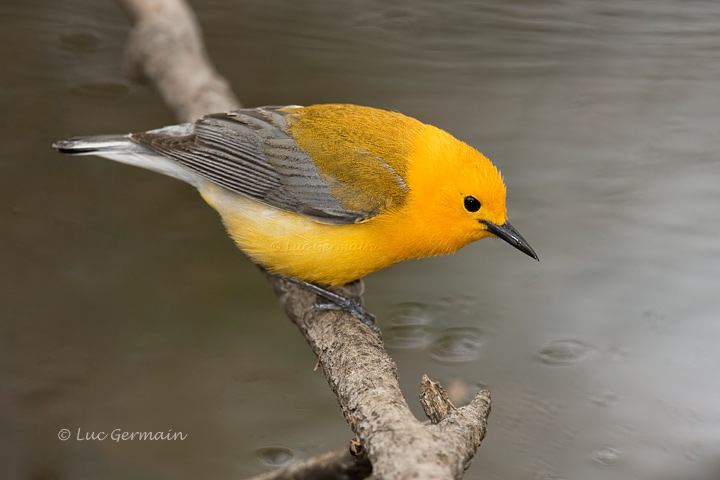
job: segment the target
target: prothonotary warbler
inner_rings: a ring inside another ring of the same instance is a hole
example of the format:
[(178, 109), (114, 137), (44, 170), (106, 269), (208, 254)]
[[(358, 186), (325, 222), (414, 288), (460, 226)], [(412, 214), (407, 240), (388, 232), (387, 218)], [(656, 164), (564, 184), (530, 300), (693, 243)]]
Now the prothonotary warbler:
[(396, 112), (345, 104), (331, 104), (310, 106), (264, 107), (208, 115), (195, 122), (135, 134), (77, 137), (53, 144), (62, 153), (81, 155), (91, 154), (148, 169), (183, 180), (197, 188), (204, 199), (219, 212), (230, 236), (252, 260), (273, 273), (315, 285), (337, 287), (403, 260), (454, 253), (465, 245), (488, 236), (498, 237), (537, 260), (535, 252), (506, 219), (506, 189), (499, 171), (484, 155), (442, 130)]

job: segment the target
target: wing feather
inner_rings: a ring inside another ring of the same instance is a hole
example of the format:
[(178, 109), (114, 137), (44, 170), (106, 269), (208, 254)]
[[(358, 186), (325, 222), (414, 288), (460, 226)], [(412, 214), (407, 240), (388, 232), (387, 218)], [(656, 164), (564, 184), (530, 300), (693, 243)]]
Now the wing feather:
[[(377, 214), (382, 207), (381, 192), (359, 192), (365, 198), (374, 199), (369, 202), (348, 202), (343, 200), (358, 194), (356, 185), (344, 185), (340, 179), (319, 171), (309, 154), (301, 149), (290, 134), (285, 117), (290, 114), (273, 106), (208, 115), (195, 122), (193, 129), (185, 128), (177, 131), (165, 129), (131, 135), (131, 139), (167, 157), (204, 178), (225, 188), (278, 208), (302, 214), (324, 223), (349, 224), (368, 219)], [(372, 157), (369, 161), (390, 171), (393, 181), (405, 188), (402, 178), (382, 159)], [(359, 148), (349, 155), (361, 161), (368, 161), (368, 154)]]

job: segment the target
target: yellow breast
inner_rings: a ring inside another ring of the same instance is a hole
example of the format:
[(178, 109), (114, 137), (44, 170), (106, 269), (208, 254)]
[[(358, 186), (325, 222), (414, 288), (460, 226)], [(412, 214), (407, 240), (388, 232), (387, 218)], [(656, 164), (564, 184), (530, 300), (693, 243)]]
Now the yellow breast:
[(301, 215), (280, 210), (223, 189), (209, 183), (201, 192), (205, 200), (220, 213), (230, 235), (239, 247), (254, 261), (274, 273), (299, 279), (331, 286), (339, 286), (400, 261), (397, 250), (393, 248), (391, 243), (378, 243), (376, 238), (386, 229), (385, 222), (368, 222), (346, 225), (331, 225), (316, 222)]
[[(275, 273), (329, 286), (340, 286), (378, 270), (407, 259), (450, 253), (464, 245), (445, 242), (430, 225), (404, 220), (402, 213), (377, 217), (362, 223), (346, 225), (332, 225), (319, 223), (300, 215), (276, 209), (213, 185), (209, 183), (201, 192), (205, 200), (220, 213), (230, 235), (236, 243), (253, 261)], [(432, 246), (427, 242), (434, 238)]]

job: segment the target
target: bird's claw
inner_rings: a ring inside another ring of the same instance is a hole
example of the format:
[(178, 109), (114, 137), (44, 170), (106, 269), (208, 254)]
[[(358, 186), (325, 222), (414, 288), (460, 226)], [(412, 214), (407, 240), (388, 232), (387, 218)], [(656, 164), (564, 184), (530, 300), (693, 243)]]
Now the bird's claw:
[(343, 310), (348, 312), (372, 329), (378, 336), (382, 336), (380, 330), (376, 324), (376, 317), (364, 309), (348, 298), (317, 285), (292, 278), (288, 278), (288, 280), (304, 287), (329, 301), (329, 303), (316, 304), (311, 308), (315, 311), (332, 310)]
[(343, 310), (349, 312), (356, 318), (369, 327), (377, 334), (381, 336), (381, 332), (376, 323), (376, 318), (375, 316), (353, 302), (347, 299), (343, 298), (347, 303), (343, 302), (342, 306), (334, 302), (330, 303), (326, 303), (316, 304), (312, 307), (314, 311), (339, 310)]

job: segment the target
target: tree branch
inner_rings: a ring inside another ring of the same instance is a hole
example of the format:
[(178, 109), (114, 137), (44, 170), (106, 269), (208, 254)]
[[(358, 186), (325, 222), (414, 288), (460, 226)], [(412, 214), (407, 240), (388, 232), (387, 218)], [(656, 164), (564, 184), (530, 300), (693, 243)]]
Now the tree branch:
[[(485, 435), (490, 407), (490, 392), (481, 391), (469, 405), (459, 408), (452, 405), (441, 386), (424, 377), (422, 403), (433, 423), (424, 425), (413, 416), (400, 390), (396, 365), (386, 352), (381, 339), (365, 325), (346, 311), (314, 309), (316, 295), (277, 276), (267, 274), (268, 278), (289, 318), (296, 324), (317, 356), (329, 385), (336, 395), (347, 422), (357, 436), (372, 466), (374, 476), (379, 479), (460, 479)], [(241, 105), (223, 80), (209, 63), (197, 23), (189, 7), (181, 0), (116, 0), (134, 23), (126, 53), (126, 63), (132, 76), (149, 80), (180, 121), (192, 121), (204, 114), (235, 109)], [(283, 469), (285, 478), (319, 478), (316, 473), (319, 465), (345, 465), (343, 472), (361, 467), (353, 457), (332, 452)], [(362, 280), (338, 289), (341, 294), (362, 304)], [(257, 478), (265, 479), (278, 478), (278, 471)], [(339, 475), (335, 478), (363, 478)]]
[(202, 33), (193, 12), (184, 0), (116, 0), (130, 18), (134, 25), (126, 46), (125, 68), (128, 76), (136, 80), (147, 80), (154, 86), (166, 104), (181, 122), (191, 122), (206, 114), (237, 109), (240, 104), (225, 79), (218, 74), (210, 63), (202, 39)]
[(296, 461), (289, 465), (247, 480), (358, 480), (368, 477), (372, 472), (372, 467), (366, 457), (359, 459), (353, 456), (347, 448), (343, 448), (316, 456), (309, 459)]

